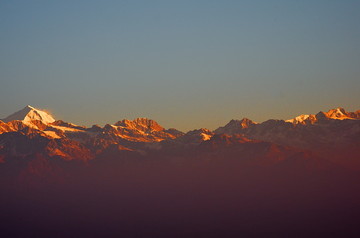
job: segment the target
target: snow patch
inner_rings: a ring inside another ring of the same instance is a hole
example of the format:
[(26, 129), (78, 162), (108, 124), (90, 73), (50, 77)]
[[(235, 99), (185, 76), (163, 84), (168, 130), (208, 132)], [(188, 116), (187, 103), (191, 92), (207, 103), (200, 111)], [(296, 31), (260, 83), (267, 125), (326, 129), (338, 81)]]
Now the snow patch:
[(204, 141), (210, 140), (212, 136), (208, 134), (202, 133), (201, 134), (201, 135)]
[(50, 126), (56, 129), (58, 129), (64, 132), (82, 132), (83, 130), (76, 129), (74, 128), (59, 126), (52, 125)]
[(57, 139), (61, 138), (61, 137), (57, 135), (54, 131), (43, 131), (47, 136), (53, 138), (53, 139)]

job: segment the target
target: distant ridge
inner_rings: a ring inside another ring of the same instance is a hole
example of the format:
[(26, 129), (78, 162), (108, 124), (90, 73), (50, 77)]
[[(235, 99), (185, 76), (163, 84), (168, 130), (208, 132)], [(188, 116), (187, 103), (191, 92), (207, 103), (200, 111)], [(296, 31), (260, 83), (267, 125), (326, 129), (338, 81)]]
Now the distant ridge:
[(339, 108), (332, 109), (327, 112), (323, 112), (321, 111), (315, 115), (312, 114), (308, 115), (301, 115), (291, 119), (285, 121), (288, 122), (295, 124), (308, 124), (308, 123), (312, 124), (319, 120), (324, 119), (333, 119), (337, 120), (354, 119), (360, 119), (360, 110), (358, 110), (354, 112), (348, 112), (343, 108), (341, 107), (337, 107)]

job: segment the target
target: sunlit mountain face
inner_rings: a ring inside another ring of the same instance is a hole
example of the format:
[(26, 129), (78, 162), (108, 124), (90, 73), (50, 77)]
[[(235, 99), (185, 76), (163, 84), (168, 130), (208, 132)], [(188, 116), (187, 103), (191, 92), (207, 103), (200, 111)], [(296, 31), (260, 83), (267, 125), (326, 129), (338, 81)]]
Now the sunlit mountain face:
[(203, 128), (184, 133), (173, 128), (167, 129), (150, 119), (121, 120), (103, 127), (96, 125), (89, 128), (58, 120), (48, 113), (30, 105), (0, 121), (0, 154), (1, 218), (4, 237), (322, 237), (347, 237), (359, 235), (360, 201), (360, 111), (348, 112), (341, 107), (313, 115), (303, 115), (287, 120), (270, 120), (258, 123), (246, 118), (239, 120), (235, 119), (213, 131)]

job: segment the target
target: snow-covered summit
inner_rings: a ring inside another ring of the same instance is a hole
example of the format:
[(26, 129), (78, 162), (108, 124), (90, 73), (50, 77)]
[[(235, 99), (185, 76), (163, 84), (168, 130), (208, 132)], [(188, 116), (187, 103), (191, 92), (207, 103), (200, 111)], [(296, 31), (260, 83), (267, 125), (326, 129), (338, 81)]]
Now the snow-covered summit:
[(359, 111), (353, 112), (347, 112), (344, 108), (338, 107), (339, 108), (331, 109), (327, 112), (320, 111), (320, 112), (315, 115), (312, 114), (308, 115), (301, 115), (291, 119), (285, 121), (288, 122), (295, 124), (313, 124), (320, 120), (327, 120), (331, 119), (338, 120), (343, 120), (347, 119), (349, 120), (360, 119), (359, 115), (360, 115)]
[(344, 108), (339, 107), (334, 109), (329, 110), (326, 114), (328, 118), (341, 120), (346, 119), (352, 119), (354, 118), (350, 115), (349, 114)]
[(49, 124), (55, 122), (55, 119), (48, 113), (42, 110), (40, 110), (29, 105), (26, 106), (26, 107), (19, 111), (12, 114), (4, 119), (2, 120), (6, 123), (12, 121), (17, 120), (21, 121), (26, 124), (30, 124), (33, 122), (32, 121), (36, 120), (40, 121), (45, 124)]
[(292, 119), (286, 120), (284, 121), (287, 122), (295, 124), (314, 124), (317, 120), (316, 116), (311, 114), (310, 115), (304, 114), (301, 115), (296, 117)]

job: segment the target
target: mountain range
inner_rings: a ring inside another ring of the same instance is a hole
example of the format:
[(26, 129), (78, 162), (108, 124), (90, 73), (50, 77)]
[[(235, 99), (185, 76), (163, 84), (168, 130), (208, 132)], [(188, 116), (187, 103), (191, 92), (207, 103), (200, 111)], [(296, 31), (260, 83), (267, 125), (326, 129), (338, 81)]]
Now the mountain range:
[(210, 144), (214, 147), (223, 147), (229, 144), (244, 145), (268, 143), (270, 148), (277, 147), (278, 154), (270, 150), (266, 153), (273, 153), (274, 160), (280, 155), (282, 150), (301, 151), (306, 154), (311, 153), (330, 161), (355, 168), (360, 164), (355, 158), (360, 155), (360, 110), (353, 112), (348, 112), (342, 108), (331, 109), (327, 112), (320, 112), (314, 115), (301, 115), (289, 120), (268, 120), (262, 123), (258, 123), (246, 118), (239, 120), (232, 120), (227, 124), (213, 131), (203, 128), (184, 133), (173, 128), (166, 129), (153, 120), (145, 118), (138, 118), (134, 120), (122, 120), (112, 124), (107, 124), (103, 127), (96, 125), (89, 128), (60, 120), (56, 120), (51, 114), (31, 106), (26, 107), (0, 121), (0, 161), (5, 163), (12, 157), (22, 157), (31, 156), (35, 153), (41, 154), (46, 157), (67, 160), (81, 160), (86, 161), (96, 158), (109, 151), (131, 151), (135, 154), (146, 154), (163, 151), (167, 153), (186, 153), (190, 150), (199, 149)]
[(213, 131), (205, 128), (196, 129), (185, 133), (173, 128), (166, 129), (153, 120), (145, 118), (119, 121), (102, 127), (97, 125), (86, 127), (56, 119), (49, 113), (31, 106), (27, 106), (0, 121), (0, 226), (3, 237), (253, 237), (348, 237), (359, 237), (358, 219), (360, 215), (360, 111), (348, 112), (341, 107), (312, 115), (301, 115), (289, 120), (268, 120), (259, 124), (247, 118), (233, 120)]

